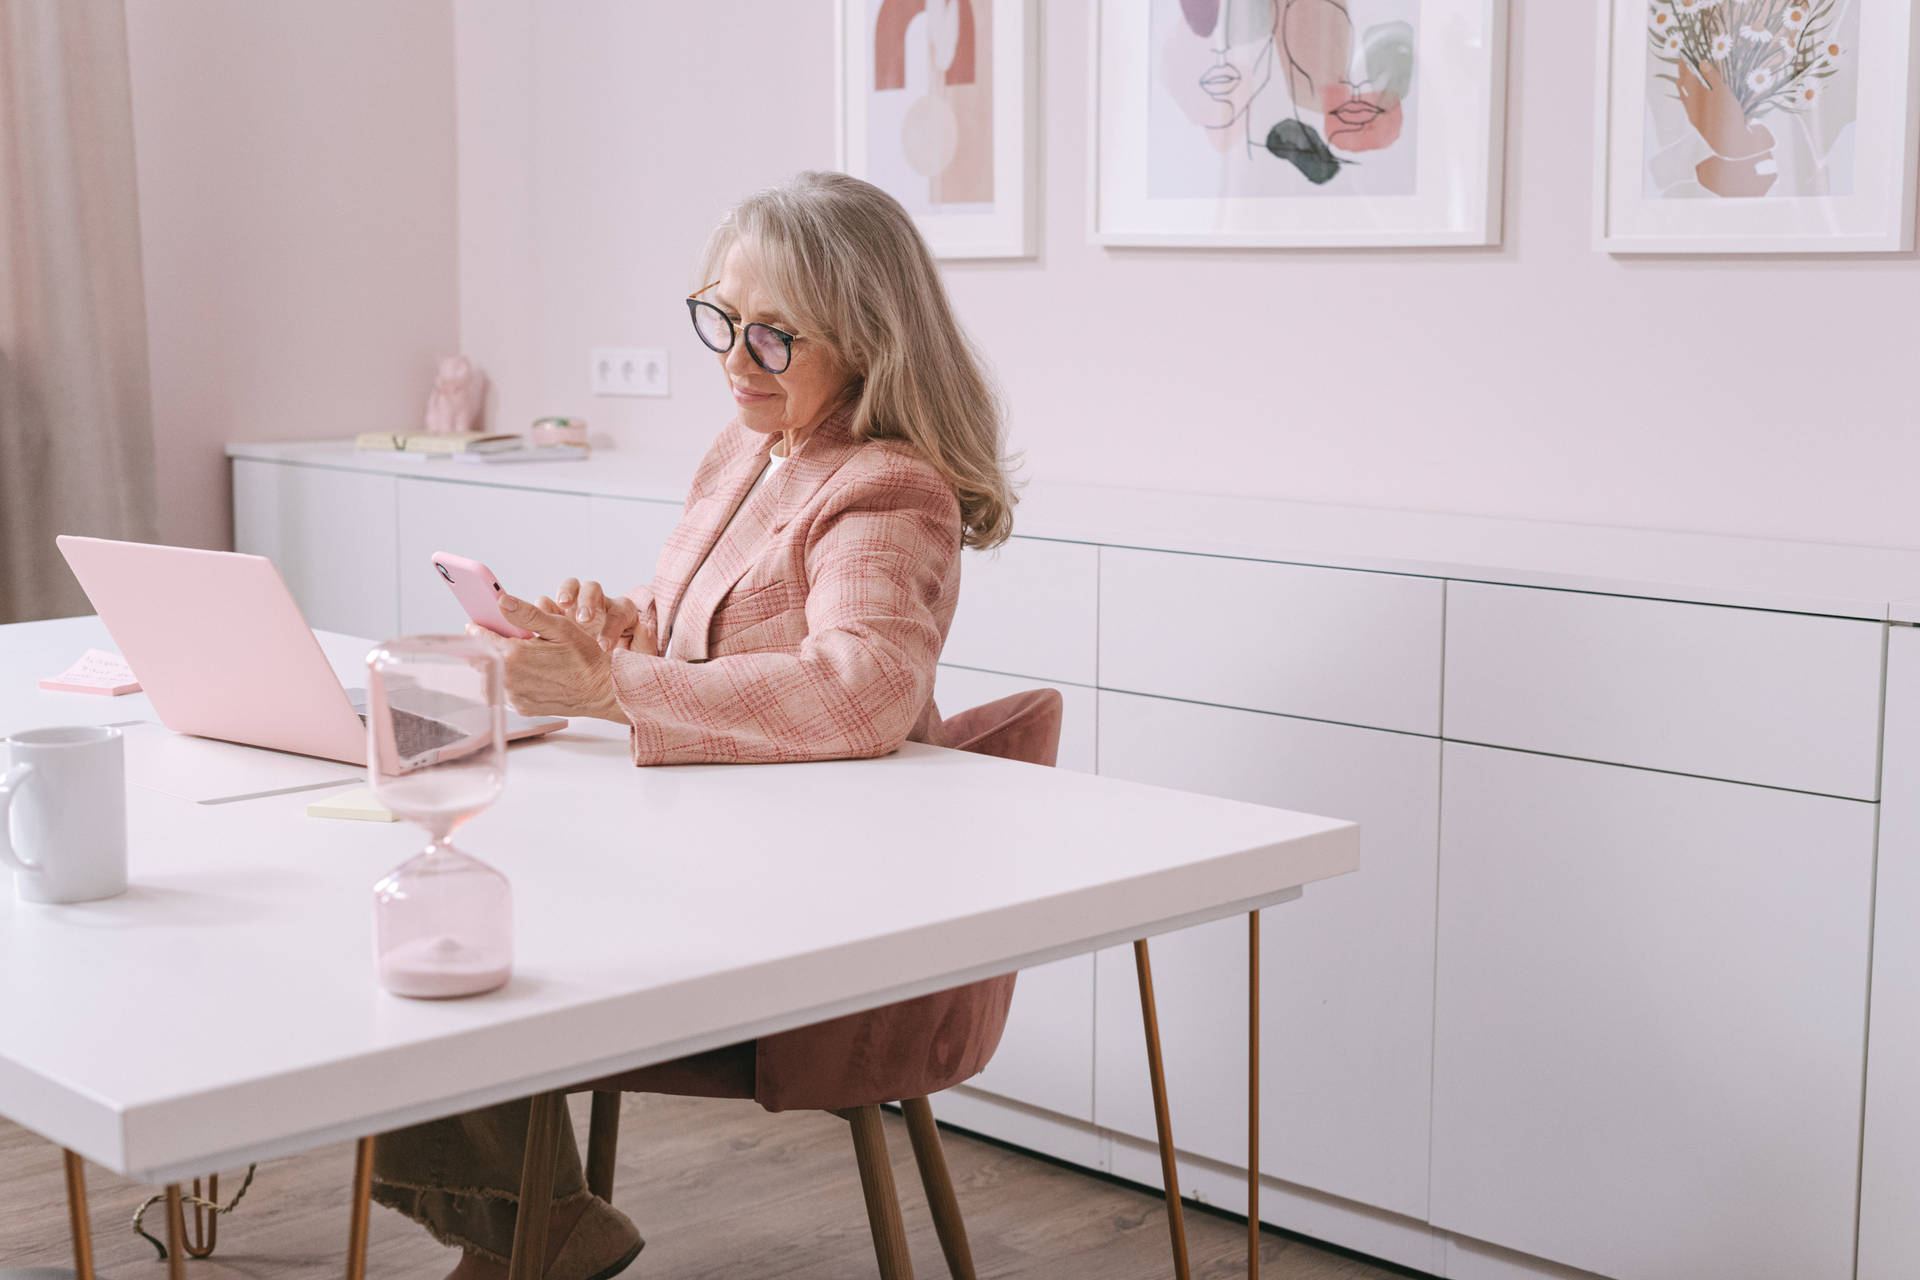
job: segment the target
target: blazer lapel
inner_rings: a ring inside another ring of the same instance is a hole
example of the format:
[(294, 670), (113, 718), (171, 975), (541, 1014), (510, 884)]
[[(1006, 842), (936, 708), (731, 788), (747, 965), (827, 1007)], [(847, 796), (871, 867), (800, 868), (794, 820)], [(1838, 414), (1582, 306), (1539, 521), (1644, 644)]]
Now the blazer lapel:
[(852, 407), (848, 406), (837, 411), (820, 426), (795, 457), (788, 461), (768, 487), (774, 506), (773, 532), (780, 532), (810, 502), (821, 487), (854, 453), (862, 444), (851, 435)]
[[(672, 630), (686, 629), (679, 648), (694, 661), (708, 658), (708, 634), (714, 612), (756, 559), (769, 539), (780, 534), (827, 480), (860, 446), (850, 435), (852, 411), (850, 406), (837, 411), (817, 428), (797, 454), (783, 463), (779, 470), (735, 515), (733, 508), (759, 471), (749, 469), (728, 510), (732, 522), (724, 523), (724, 534), (708, 543), (709, 572), (701, 578), (700, 588), (680, 599)], [(700, 570), (700, 559), (687, 572), (689, 579)], [(776, 437), (769, 438), (769, 452)]]
[(658, 636), (658, 657), (665, 654), (667, 641), (689, 583), (712, 552), (735, 511), (763, 467), (777, 437), (761, 437), (736, 424), (734, 429), (740, 433), (705, 476), (697, 476), (693, 486), (695, 495), (663, 549), (653, 584), (656, 615), (664, 632)]

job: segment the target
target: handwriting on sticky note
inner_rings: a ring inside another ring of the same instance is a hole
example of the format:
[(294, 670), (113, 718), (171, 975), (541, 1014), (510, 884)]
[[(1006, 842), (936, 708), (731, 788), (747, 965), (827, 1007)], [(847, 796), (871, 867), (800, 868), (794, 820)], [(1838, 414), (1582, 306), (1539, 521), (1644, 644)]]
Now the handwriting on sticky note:
[(40, 680), (39, 687), (45, 690), (113, 696), (141, 691), (140, 685), (125, 660), (118, 653), (90, 648), (84, 655), (63, 672)]

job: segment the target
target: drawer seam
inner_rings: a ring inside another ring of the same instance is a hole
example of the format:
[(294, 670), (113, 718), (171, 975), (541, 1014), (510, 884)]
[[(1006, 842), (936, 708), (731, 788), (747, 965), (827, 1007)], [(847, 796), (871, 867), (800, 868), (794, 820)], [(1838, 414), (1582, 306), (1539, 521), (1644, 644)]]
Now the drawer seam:
[(1389, 727), (1376, 724), (1276, 711), (1131, 689), (1099, 685), (1093, 687), (1100, 691), (1185, 704), (1217, 708), (1271, 717), (1408, 736), (1437, 741), (1443, 740), (1440, 734)]
[(1878, 807), (1879, 800), (1858, 796), (1799, 787), (1794, 787), (1636, 764), (1621, 761), (1553, 752), (1461, 738), (1441, 738), (1443, 742), (1538, 757), (1557, 759), (1701, 780), (1779, 792), (1785, 792), (1858, 803)]

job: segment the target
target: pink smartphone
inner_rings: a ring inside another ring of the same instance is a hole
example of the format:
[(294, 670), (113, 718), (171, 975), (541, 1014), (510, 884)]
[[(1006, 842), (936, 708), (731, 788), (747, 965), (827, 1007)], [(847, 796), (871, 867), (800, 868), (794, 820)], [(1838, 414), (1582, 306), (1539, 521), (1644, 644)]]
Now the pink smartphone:
[(536, 634), (512, 624), (502, 614), (498, 602), (502, 590), (493, 572), (481, 562), (444, 552), (436, 552), (432, 558), (435, 569), (446, 582), (469, 617), (477, 624), (504, 637), (520, 639), (531, 638)]

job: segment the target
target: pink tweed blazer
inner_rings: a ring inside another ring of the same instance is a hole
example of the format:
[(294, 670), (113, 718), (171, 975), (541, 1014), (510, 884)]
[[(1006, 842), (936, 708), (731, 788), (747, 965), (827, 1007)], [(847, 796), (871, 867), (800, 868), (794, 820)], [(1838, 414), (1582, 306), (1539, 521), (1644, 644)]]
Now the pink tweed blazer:
[[(902, 441), (853, 439), (848, 409), (835, 413), (735, 514), (776, 440), (734, 422), (724, 429), (696, 472), (680, 521), (663, 547), (653, 583), (628, 595), (659, 634), (656, 652), (614, 651), (615, 691), (632, 724), (632, 755), (637, 765), (708, 762), (789, 762), (884, 755), (906, 741), (940, 741), (941, 720), (932, 698), (935, 669), (957, 601), (963, 528), (957, 498), (938, 472)], [(669, 618), (692, 656), (686, 661), (664, 658)], [(689, 595), (688, 584), (709, 556), (713, 569)]]

